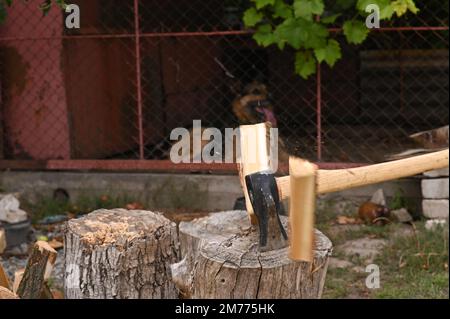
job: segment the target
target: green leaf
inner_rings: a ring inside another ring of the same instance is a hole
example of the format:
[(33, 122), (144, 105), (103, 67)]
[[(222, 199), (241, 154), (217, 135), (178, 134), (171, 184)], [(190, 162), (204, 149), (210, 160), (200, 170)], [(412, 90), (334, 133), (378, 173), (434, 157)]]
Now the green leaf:
[(304, 40), (304, 47), (308, 49), (312, 49), (319, 48), (325, 46), (327, 42), (326, 40), (329, 35), (329, 32), (325, 26), (321, 24), (314, 22), (305, 25), (305, 30), (307, 34), (307, 35)]
[(248, 27), (253, 27), (263, 19), (263, 14), (259, 12), (254, 8), (250, 8), (244, 12), (243, 20), (245, 25)]
[(337, 6), (342, 10), (347, 10), (355, 6), (356, 0), (337, 0), (336, 3)]
[(318, 61), (320, 63), (324, 61), (331, 67), (333, 67), (337, 60), (338, 60), (342, 57), (341, 48), (339, 44), (336, 40), (332, 39), (330, 39), (327, 44), (327, 46), (322, 48), (316, 49), (314, 51), (316, 58)]
[(324, 17), (323, 16), (320, 20), (321, 23), (326, 24), (331, 24), (335, 23), (336, 19), (342, 15), (340, 14), (335, 14), (328, 16)]
[(399, 17), (406, 13), (408, 9), (407, 5), (405, 1), (399, 0), (400, 1), (396, 1), (392, 2), (392, 5), (393, 9), (397, 15)]
[(325, 7), (323, 0), (310, 0), (312, 9), (312, 13), (318, 15), (319, 15), (323, 14)]
[(295, 65), (295, 69), (296, 73), (300, 75), (302, 78), (306, 79), (311, 75), (316, 73), (316, 61), (310, 51), (299, 51), (301, 52), (297, 52), (296, 56)]
[(368, 13), (370, 13), (365, 10), (371, 5), (375, 5), (378, 6), (380, 15), (379, 17), (381, 20), (386, 19), (390, 19), (392, 16), (394, 12), (393, 8), (391, 5), (391, 1), (389, 0), (358, 0), (357, 5), (357, 9), (361, 11), (361, 12)]
[(312, 21), (313, 19), (313, 15), (321, 15), (324, 11), (324, 4), (322, 0), (294, 0), (294, 13), (296, 17), (300, 17), (307, 20)]
[(412, 0), (406, 0), (407, 2), (408, 10), (412, 12), (413, 14), (417, 14), (420, 11), (415, 4), (416, 3)]
[(369, 30), (366, 26), (362, 21), (353, 20), (349, 20), (344, 23), (343, 27), (343, 31), (346, 38), (349, 43), (354, 44), (360, 44), (367, 38), (369, 31)]
[(279, 18), (288, 19), (293, 17), (293, 11), (291, 6), (287, 5), (284, 1), (285, 0), (276, 0), (275, 4), (274, 5), (274, 12), (273, 17), (275, 18)]
[(309, 49), (322, 47), (326, 45), (326, 39), (329, 34), (327, 28), (323, 25), (315, 22), (309, 21), (300, 18), (298, 19), (288, 19), (286, 20), (276, 28), (274, 32), (279, 48), (282, 49), (286, 43), (295, 49), (299, 49), (302, 47)]
[(273, 32), (272, 26), (269, 24), (263, 24), (258, 27), (257, 31), (253, 36), (254, 40), (261, 46), (266, 47), (276, 42), (276, 38)]
[(274, 32), (275, 36), (276, 36), (278, 45), (280, 49), (283, 49), (286, 43), (287, 43), (291, 46), (296, 49), (300, 49), (302, 42), (307, 35), (305, 31), (302, 27), (301, 21), (299, 19), (295, 19), (291, 18), (292, 19), (287, 19), (276, 28)]
[(391, 5), (394, 11), (398, 17), (400, 17), (405, 14), (408, 10), (415, 14), (416, 14), (420, 11), (419, 10), (416, 6), (413, 0), (396, 0), (391, 3)]
[(256, 9), (261, 9), (269, 5), (273, 5), (275, 4), (275, 0), (252, 0), (255, 4), (256, 5)]

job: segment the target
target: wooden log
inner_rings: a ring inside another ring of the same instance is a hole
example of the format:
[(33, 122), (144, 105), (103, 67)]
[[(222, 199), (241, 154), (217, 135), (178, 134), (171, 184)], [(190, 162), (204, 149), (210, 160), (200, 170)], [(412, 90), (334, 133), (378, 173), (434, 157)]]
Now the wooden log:
[(0, 228), (0, 255), (4, 252), (7, 246), (6, 239), (6, 234), (5, 230)]
[(9, 290), (10, 289), (10, 285), (9, 280), (3, 267), (0, 262), (0, 287), (3, 287)]
[(7, 289), (4, 287), (0, 287), (0, 300), (9, 299), (19, 299), (18, 296), (11, 291)]
[(216, 241), (223, 241), (242, 231), (248, 230), (252, 227), (248, 220), (242, 224), (243, 213), (239, 211), (230, 211), (220, 213), (222, 217), (229, 222), (223, 224), (221, 218), (214, 218), (215, 213), (203, 218), (199, 218), (189, 222), (181, 222), (179, 225), (179, 234), (181, 255), (183, 259), (178, 263), (171, 265), (173, 279), (181, 293), (182, 297), (187, 298), (191, 297), (192, 272), (201, 244), (201, 240)]
[(34, 244), (33, 249), (27, 263), (24, 273), (17, 290), (18, 296), (22, 299), (39, 299), (43, 293), (44, 285), (50, 274), (56, 260), (57, 253), (46, 241), (39, 241)]
[(12, 290), (16, 295), (21, 281), (22, 280), (25, 269), (20, 269), (16, 271), (15, 270), (14, 277), (13, 286), (13, 290)]
[[(315, 239), (314, 258), (312, 263), (291, 261), (288, 257), (288, 248), (265, 252), (260, 252), (258, 244), (259, 235), (256, 227), (252, 226), (245, 211), (231, 211), (212, 214), (208, 217), (191, 222), (180, 224), (180, 242), (184, 258), (188, 264), (185, 268), (190, 269), (188, 289), (189, 296), (208, 299), (223, 298), (227, 299), (250, 298), (320, 298), (322, 293), (328, 264), (328, 258), (331, 253), (332, 245), (328, 238), (319, 231), (315, 230)], [(282, 215), (282, 221), (287, 230), (287, 218)]]
[(68, 222), (65, 234), (64, 256), (65, 268), (64, 274), (65, 288), (65, 297), (69, 299), (79, 299), (83, 298), (96, 299), (169, 299), (178, 297), (178, 292), (172, 280), (169, 265), (179, 261), (180, 255), (176, 225), (167, 219), (161, 214), (147, 211), (135, 210), (114, 209), (112, 210), (99, 210), (79, 219), (73, 219)]

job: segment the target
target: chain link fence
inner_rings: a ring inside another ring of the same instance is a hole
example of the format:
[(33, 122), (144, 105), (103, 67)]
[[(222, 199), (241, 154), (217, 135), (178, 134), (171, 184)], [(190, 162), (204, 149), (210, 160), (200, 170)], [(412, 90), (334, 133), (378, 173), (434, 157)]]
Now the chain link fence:
[(416, 17), (410, 15), (371, 33), (368, 40), (360, 47), (345, 45), (340, 28), (330, 29), (342, 44), (343, 58), (332, 69), (322, 65), (311, 79), (304, 80), (294, 74), (294, 54), (288, 50), (282, 52), (275, 48), (264, 49), (257, 46), (241, 22), (241, 16), (247, 5), (247, 1), (73, 0), (81, 8), (81, 29), (64, 28), (64, 13), (54, 8), (45, 18), (38, 9), (39, 0), (26, 3), (19, 1), (14, 3), (4, 24), (0, 26), (0, 162), (3, 167), (27, 168), (58, 160), (58, 168), (89, 168), (75, 164), (94, 160), (97, 168), (133, 167), (137, 160), (147, 162), (147, 168), (163, 168), (170, 148), (170, 133), (174, 127), (190, 127), (195, 119), (202, 120), (203, 125), (220, 128), (237, 127), (240, 121), (233, 113), (231, 105), (237, 93), (236, 84), (244, 85), (255, 80), (266, 84), (271, 94), (281, 138), (291, 153), (319, 162), (344, 165), (384, 161), (387, 155), (416, 147), (407, 136), (413, 133), (448, 125), (448, 5), (448, 1), (430, 0), (416, 2), (421, 11)]

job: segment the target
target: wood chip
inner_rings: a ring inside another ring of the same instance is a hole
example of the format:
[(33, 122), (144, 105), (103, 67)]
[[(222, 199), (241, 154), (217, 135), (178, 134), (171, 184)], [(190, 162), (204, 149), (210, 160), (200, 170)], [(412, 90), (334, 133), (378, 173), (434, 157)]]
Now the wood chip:
[(357, 224), (361, 224), (361, 220), (358, 218), (351, 217), (345, 216), (338, 216), (336, 222), (337, 224), (342, 225)]
[(52, 239), (49, 243), (49, 244), (52, 248), (56, 250), (64, 247), (64, 244), (61, 242), (55, 239)]

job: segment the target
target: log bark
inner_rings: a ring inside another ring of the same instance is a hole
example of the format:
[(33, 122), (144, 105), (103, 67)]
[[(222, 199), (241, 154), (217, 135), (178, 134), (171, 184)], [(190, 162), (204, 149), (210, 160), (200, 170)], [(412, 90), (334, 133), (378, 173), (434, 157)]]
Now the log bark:
[(180, 255), (176, 225), (160, 214), (147, 211), (115, 209), (113, 210), (98, 210), (82, 218), (69, 221), (65, 234), (65, 249), (64, 253), (65, 267), (64, 277), (65, 283), (65, 297), (71, 299), (169, 299), (178, 297), (178, 292), (172, 280), (170, 269), (170, 264), (179, 261)]
[(18, 296), (22, 299), (40, 299), (43, 292), (45, 282), (49, 277), (55, 263), (57, 255), (56, 251), (50, 247), (48, 243), (43, 241), (39, 241), (34, 244), (33, 249), (27, 263), (24, 273), (17, 290)]
[[(187, 273), (183, 274), (186, 279), (184, 286), (188, 297), (212, 299), (218, 298), (231, 299), (248, 298), (252, 299), (279, 298), (321, 298), (328, 264), (328, 259), (332, 249), (332, 245), (328, 238), (320, 232), (315, 230), (314, 258), (312, 263), (291, 261), (288, 257), (288, 248), (264, 252), (260, 252), (258, 244), (259, 236), (257, 229), (250, 224), (247, 213), (243, 211), (231, 211), (212, 214), (208, 217), (188, 223), (181, 223), (179, 229), (182, 254)], [(287, 218), (282, 215), (282, 222), (287, 230)]]
[[(183, 259), (178, 263), (171, 265), (172, 273), (174, 281), (180, 291), (183, 298), (190, 298), (192, 293), (191, 291), (192, 279), (192, 270), (197, 259), (202, 240), (213, 241), (223, 241), (242, 231), (252, 228), (248, 220), (242, 225), (243, 214), (237, 211), (221, 212), (221, 218), (215, 218), (216, 213), (203, 218), (199, 218), (189, 222), (181, 222), (179, 225), (179, 234), (181, 255)], [(221, 219), (227, 219), (226, 223)]]

